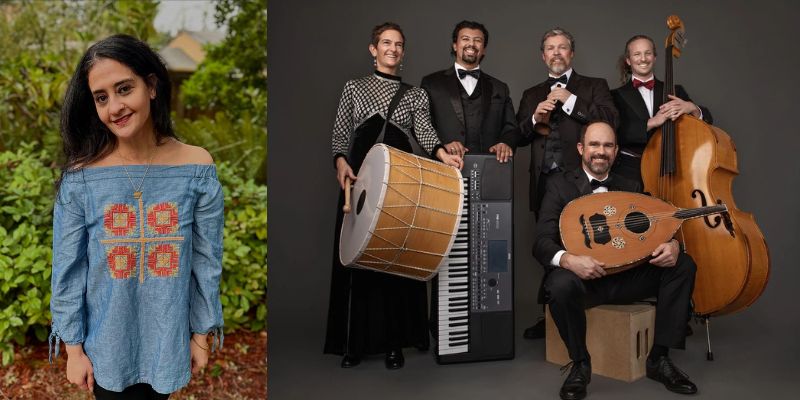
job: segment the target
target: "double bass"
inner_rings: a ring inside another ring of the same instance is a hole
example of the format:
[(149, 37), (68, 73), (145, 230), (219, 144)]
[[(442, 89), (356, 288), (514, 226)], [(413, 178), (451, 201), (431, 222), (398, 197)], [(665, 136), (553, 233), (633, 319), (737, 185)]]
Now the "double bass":
[[(695, 314), (705, 318), (734, 313), (751, 305), (762, 293), (768, 280), (770, 260), (766, 242), (752, 215), (737, 209), (731, 192), (733, 179), (738, 173), (735, 145), (728, 134), (721, 129), (687, 114), (674, 121), (668, 119), (649, 140), (642, 158), (641, 171), (645, 191), (680, 208), (693, 208), (721, 204), (727, 205), (728, 210), (721, 215), (704, 217), (683, 222), (678, 238), (697, 264), (697, 272), (693, 298)], [(666, 41), (666, 58), (664, 102), (669, 101), (668, 94), (675, 95), (672, 59), (680, 56), (685, 40), (683, 22), (673, 14), (667, 21), (670, 33)]]

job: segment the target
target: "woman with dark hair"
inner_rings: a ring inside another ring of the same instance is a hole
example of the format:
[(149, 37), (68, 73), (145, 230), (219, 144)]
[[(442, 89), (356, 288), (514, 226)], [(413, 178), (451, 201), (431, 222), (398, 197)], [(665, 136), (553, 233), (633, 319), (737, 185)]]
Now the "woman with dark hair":
[(219, 283), (222, 266), (223, 195), (212, 158), (206, 150), (177, 141), (170, 119), (170, 80), (162, 61), (148, 45), (128, 35), (114, 35), (92, 45), (81, 59), (71, 79), (63, 105), (61, 130), (66, 161), (62, 171), (54, 212), (54, 232), (51, 309), (53, 322), (50, 339), (57, 357), (61, 340), (67, 347), (67, 380), (92, 391), (97, 399), (162, 399), (187, 384), (192, 373), (198, 372), (207, 364), (209, 352), (222, 343), (222, 311), (219, 296)]
[[(347, 368), (359, 365), (362, 356), (385, 353), (385, 366), (390, 369), (402, 368), (404, 362), (402, 348), (414, 346), (420, 349), (428, 349), (427, 296), (425, 282), (369, 271), (343, 267), (339, 259), (339, 238), (343, 217), (342, 208), (344, 195), (340, 195), (336, 224), (333, 263), (325, 353), (344, 355), (340, 366)], [(385, 23), (374, 27), (369, 50), (374, 60), (375, 71), (369, 75), (346, 82), (341, 98), (333, 130), (332, 153), (340, 186), (344, 190), (346, 177), (354, 180), (367, 151), (376, 141), (393, 98), (403, 85), (397, 73), (401, 68), (405, 42), (404, 34), (397, 24)], [(443, 148), (431, 123), (428, 98), (425, 90), (408, 86), (390, 116), (383, 142), (398, 149), (409, 152), (418, 144), (423, 151), (450, 165), (461, 168), (461, 157), (450, 154)]]

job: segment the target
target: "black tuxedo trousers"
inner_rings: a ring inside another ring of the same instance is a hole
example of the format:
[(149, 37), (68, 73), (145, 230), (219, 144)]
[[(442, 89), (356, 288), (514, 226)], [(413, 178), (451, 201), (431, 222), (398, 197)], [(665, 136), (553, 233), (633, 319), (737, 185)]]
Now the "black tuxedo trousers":
[(668, 268), (660, 267), (648, 263), (623, 272), (591, 280), (583, 280), (571, 271), (561, 268), (552, 271), (548, 274), (544, 283), (544, 289), (552, 317), (573, 361), (591, 360), (586, 346), (586, 322), (585, 309), (604, 304), (627, 304), (651, 297), (657, 297), (654, 344), (681, 349), (685, 348), (685, 331), (687, 322), (690, 316), (690, 300), (694, 285), (696, 265), (688, 255), (681, 253), (675, 267)]

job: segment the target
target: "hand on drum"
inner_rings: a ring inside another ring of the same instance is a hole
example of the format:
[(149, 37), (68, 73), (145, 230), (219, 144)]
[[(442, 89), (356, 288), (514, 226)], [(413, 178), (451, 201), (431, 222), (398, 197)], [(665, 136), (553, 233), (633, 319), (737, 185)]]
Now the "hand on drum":
[(602, 277), (606, 275), (603, 263), (589, 256), (574, 255), (569, 253), (564, 253), (561, 258), (560, 265), (576, 274), (580, 278), (584, 280), (594, 279)]
[(500, 163), (504, 163), (508, 161), (513, 155), (513, 151), (511, 147), (504, 143), (500, 142), (493, 146), (488, 149), (490, 153), (496, 153), (496, 158)]
[(340, 157), (336, 159), (337, 175), (337, 180), (339, 183), (342, 190), (346, 189), (345, 188), (345, 178), (348, 177), (354, 182), (357, 178), (354, 174), (352, 169), (349, 165), (344, 157)]
[(450, 154), (443, 148), (439, 148), (436, 153), (436, 157), (441, 161), (446, 164), (457, 168), (460, 170), (463, 166), (463, 159), (459, 155), (455, 154)]
[(675, 267), (680, 250), (677, 240), (674, 239), (668, 242), (660, 244), (651, 255), (653, 258), (648, 262), (659, 267)]

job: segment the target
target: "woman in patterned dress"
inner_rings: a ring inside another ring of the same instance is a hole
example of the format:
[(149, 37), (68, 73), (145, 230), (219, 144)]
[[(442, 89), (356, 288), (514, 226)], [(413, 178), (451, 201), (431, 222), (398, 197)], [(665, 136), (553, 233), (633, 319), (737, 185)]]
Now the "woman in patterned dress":
[[(385, 366), (390, 369), (401, 368), (404, 364), (402, 348), (412, 346), (425, 351), (429, 347), (426, 283), (382, 273), (342, 267), (339, 258), (339, 237), (343, 216), (343, 195), (340, 195), (336, 224), (330, 297), (325, 353), (343, 355), (340, 367), (349, 368), (358, 365), (363, 357), (374, 354), (385, 354)], [(402, 83), (398, 74), (404, 53), (405, 38), (400, 27), (393, 23), (385, 23), (374, 27), (369, 51), (374, 59), (375, 70), (372, 74), (346, 82), (340, 101), (333, 130), (332, 151), (340, 187), (344, 189), (346, 176), (354, 181), (365, 152), (352, 149), (369, 149), (377, 137), (377, 132), (355, 136), (356, 132), (376, 114), (386, 115), (390, 102)], [(408, 137), (401, 131), (412, 132), (413, 138), (425, 151), (447, 164), (460, 168), (463, 162), (459, 156), (449, 154), (442, 146), (432, 125), (427, 94), (423, 89), (412, 87), (405, 92), (390, 118), (390, 122), (401, 129), (387, 130), (384, 143), (411, 153), (412, 147)]]

